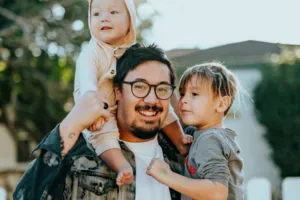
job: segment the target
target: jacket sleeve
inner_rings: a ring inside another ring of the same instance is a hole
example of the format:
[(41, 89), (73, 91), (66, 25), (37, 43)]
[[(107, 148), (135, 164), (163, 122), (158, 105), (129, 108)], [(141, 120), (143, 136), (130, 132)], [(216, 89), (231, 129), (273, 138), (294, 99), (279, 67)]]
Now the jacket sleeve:
[(71, 159), (66, 158), (62, 160), (60, 153), (60, 139), (58, 126), (55, 127), (41, 142), (33, 151), (40, 149), (40, 155), (36, 159), (31, 162), (23, 176), (15, 189), (13, 193), (13, 199), (25, 199), (23, 200), (44, 199), (49, 194), (52, 196), (61, 195), (63, 191), (65, 178), (70, 168), (71, 164)]

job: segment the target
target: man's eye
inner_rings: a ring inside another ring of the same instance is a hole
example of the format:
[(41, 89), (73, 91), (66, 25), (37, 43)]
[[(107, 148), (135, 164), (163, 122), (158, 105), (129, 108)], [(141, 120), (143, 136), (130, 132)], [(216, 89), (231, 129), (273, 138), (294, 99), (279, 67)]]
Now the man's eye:
[(145, 89), (145, 86), (141, 85), (135, 85), (134, 88), (139, 89)]
[(99, 16), (99, 12), (96, 12), (92, 15), (95, 16)]
[(117, 14), (119, 12), (115, 11), (111, 11), (111, 14)]
[(158, 91), (161, 92), (166, 92), (168, 90), (165, 88), (158, 88)]

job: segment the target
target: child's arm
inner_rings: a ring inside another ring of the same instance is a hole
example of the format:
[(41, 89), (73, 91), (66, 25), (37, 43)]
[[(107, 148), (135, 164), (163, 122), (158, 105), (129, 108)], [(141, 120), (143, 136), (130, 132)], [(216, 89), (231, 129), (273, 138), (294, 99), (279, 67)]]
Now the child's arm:
[(176, 147), (180, 153), (181, 155), (185, 155), (188, 153), (192, 140), (192, 136), (189, 135), (185, 135), (181, 126), (179, 120), (177, 120), (163, 127), (163, 132), (169, 137), (172, 142)]
[(75, 90), (74, 92), (75, 100), (86, 92), (89, 91), (97, 91), (98, 77), (97, 63), (93, 55), (95, 55), (86, 50), (83, 50), (78, 58), (76, 62), (75, 83)]
[(147, 169), (147, 174), (154, 177), (155, 179), (173, 189), (186, 196), (196, 200), (198, 199), (213, 200), (226, 200), (228, 195), (228, 190), (226, 186), (218, 182), (214, 182), (210, 180), (204, 179), (194, 179), (182, 176), (171, 171), (169, 165), (162, 160), (153, 159), (148, 168)]
[[(98, 91), (98, 79), (99, 74), (101, 71), (97, 65), (97, 62), (93, 52), (88, 50), (83, 50), (77, 60), (76, 63), (75, 81), (74, 94), (75, 102), (81, 96), (85, 93), (89, 91)], [(98, 118), (88, 129), (90, 131), (96, 131), (101, 129), (106, 121), (102, 118)], [(104, 104), (107, 102), (103, 102)], [(91, 47), (86, 47), (89, 48)]]
[(228, 184), (230, 177), (230, 172), (228, 164), (228, 160), (231, 152), (228, 146), (219, 135), (211, 131), (208, 131), (200, 134), (195, 131), (193, 145), (190, 151), (188, 159), (185, 164), (186, 175), (188, 173), (193, 178), (188, 178), (171, 172), (170, 168), (163, 161), (155, 160), (149, 165), (147, 173), (159, 181), (187, 196), (196, 199), (227, 199), (228, 193)]

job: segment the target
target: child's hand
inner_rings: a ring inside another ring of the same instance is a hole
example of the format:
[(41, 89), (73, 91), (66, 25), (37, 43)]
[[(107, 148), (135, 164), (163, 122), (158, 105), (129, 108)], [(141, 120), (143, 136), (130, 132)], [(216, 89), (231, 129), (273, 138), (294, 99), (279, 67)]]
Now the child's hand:
[(184, 134), (181, 138), (182, 143), (186, 145), (191, 144), (193, 141), (193, 137), (190, 135), (185, 134), (185, 136)]
[(109, 119), (101, 117), (97, 119), (88, 129), (89, 131), (93, 132), (101, 130), (103, 126), (107, 121)]
[(162, 183), (164, 182), (164, 179), (168, 177), (172, 172), (170, 169), (170, 167), (164, 160), (156, 159), (158, 158), (153, 158), (151, 162), (147, 168), (147, 172), (146, 173), (154, 178), (158, 181)]
[(193, 141), (193, 137), (189, 135), (185, 134), (186, 135), (182, 135), (180, 138), (180, 146), (179, 151), (182, 156), (186, 156), (188, 154), (191, 144)]

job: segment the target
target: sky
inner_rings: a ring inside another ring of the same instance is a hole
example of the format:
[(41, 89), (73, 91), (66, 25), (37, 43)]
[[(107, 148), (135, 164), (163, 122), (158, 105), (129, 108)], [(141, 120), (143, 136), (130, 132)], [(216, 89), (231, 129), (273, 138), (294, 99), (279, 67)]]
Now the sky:
[(148, 43), (154, 42), (164, 49), (168, 50), (176, 48), (196, 48), (205, 49), (220, 45), (248, 40), (255, 40), (269, 42), (291, 44), (300, 44), (300, 0), (148, 0), (149, 3), (140, 8), (138, 12), (142, 18), (148, 16), (155, 11), (159, 13), (159, 16), (155, 17), (153, 28), (150, 33), (145, 34)]

